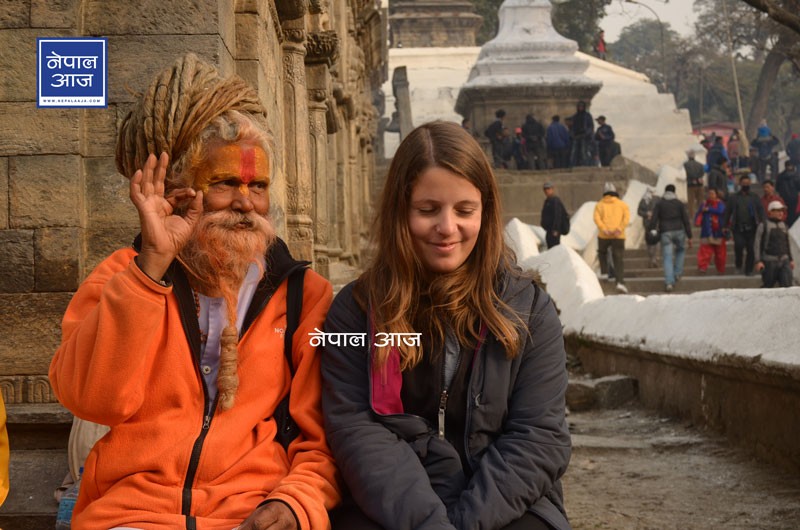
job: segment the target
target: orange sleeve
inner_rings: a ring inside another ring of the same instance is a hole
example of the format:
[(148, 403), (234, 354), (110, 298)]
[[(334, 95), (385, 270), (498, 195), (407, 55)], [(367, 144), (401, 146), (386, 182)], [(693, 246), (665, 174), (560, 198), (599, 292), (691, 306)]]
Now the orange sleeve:
[(51, 362), (49, 373), (50, 381), (60, 402), (78, 417), (108, 426), (123, 422), (137, 411), (143, 403), (148, 371), (152, 368), (159, 339), (165, 335), (166, 296), (171, 292), (171, 287), (164, 287), (152, 281), (133, 262), (134, 250), (126, 249), (116, 252), (99, 265), (80, 287), (69, 304), (62, 323), (62, 342)]
[(318, 274), (309, 270), (305, 275), (303, 306), (300, 322), (293, 339), (293, 359), (296, 370), (291, 384), (290, 413), (303, 433), (289, 445), (288, 455), (291, 462), (290, 472), (266, 498), (284, 501), (291, 506), (298, 518), (302, 529), (328, 529), (328, 511), (338, 504), (340, 498), (339, 475), (325, 437), (321, 404), (321, 351), (309, 344), (309, 333), (314, 332), (314, 328), (321, 329), (332, 299), (332, 290), (330, 284)]
[(2, 506), (9, 492), (9, 444), (6, 426), (6, 419), (7, 417), (1, 393), (0, 396), (0, 506)]

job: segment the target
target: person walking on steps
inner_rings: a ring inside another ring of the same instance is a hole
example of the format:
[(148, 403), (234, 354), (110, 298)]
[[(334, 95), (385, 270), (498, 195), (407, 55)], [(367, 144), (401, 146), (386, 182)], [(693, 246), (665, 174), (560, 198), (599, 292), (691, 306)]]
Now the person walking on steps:
[(609, 274), (607, 259), (607, 252), (611, 250), (617, 292), (628, 293), (624, 278), (624, 264), (625, 230), (630, 220), (630, 213), (627, 204), (620, 199), (613, 182), (605, 182), (603, 190), (603, 197), (597, 204), (594, 210), (593, 218), (598, 229), (598, 258), (600, 262), (601, 276)]
[(764, 220), (764, 213), (759, 196), (750, 190), (750, 178), (746, 175), (742, 175), (739, 180), (740, 188), (738, 192), (732, 195), (726, 204), (726, 208), (724, 226), (730, 229), (733, 235), (734, 242), (735, 262), (737, 273), (749, 276), (753, 274), (754, 264), (754, 244), (756, 227)]
[(691, 226), (685, 204), (676, 197), (676, 187), (672, 184), (668, 184), (660, 202), (656, 205), (653, 215), (654, 223), (661, 237), (662, 255), (665, 283), (665, 290), (669, 292), (673, 291), (675, 283), (679, 280), (683, 274), (685, 255), (686, 248), (691, 248), (692, 237)]
[(767, 217), (758, 227), (756, 231), (754, 247), (755, 255), (755, 270), (761, 272), (763, 283), (762, 287), (769, 288), (774, 287), (777, 283), (778, 287), (790, 287), (792, 283), (792, 272), (795, 266), (791, 252), (791, 247), (789, 241), (788, 229), (784, 217), (785, 205), (775, 200), (769, 205)]

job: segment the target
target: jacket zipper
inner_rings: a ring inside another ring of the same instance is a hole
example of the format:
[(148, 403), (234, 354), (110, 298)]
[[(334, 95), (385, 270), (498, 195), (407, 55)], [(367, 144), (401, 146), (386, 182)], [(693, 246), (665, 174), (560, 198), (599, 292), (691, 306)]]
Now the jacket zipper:
[(187, 530), (196, 530), (196, 518), (191, 515), (192, 493), (192, 488), (194, 480), (196, 476), (203, 445), (210, 428), (210, 424), (214, 415), (219, 397), (219, 393), (216, 395), (210, 410), (208, 409), (209, 399), (208, 389), (205, 380), (200, 372), (199, 364), (193, 356), (193, 358), (197, 374), (200, 379), (204, 394), (203, 421), (200, 432), (193, 445), (182, 493), (182, 513), (186, 519), (186, 526)]
[[(450, 384), (447, 384), (446, 379), (446, 372), (445, 368), (447, 359), (446, 345), (442, 362), (442, 391), (440, 397), (438, 412), (438, 437), (441, 439), (445, 439), (445, 421), (449, 387), (452, 382), (452, 378)], [(455, 378), (459, 371), (463, 356), (459, 344), (459, 351), (455, 370), (452, 377)]]

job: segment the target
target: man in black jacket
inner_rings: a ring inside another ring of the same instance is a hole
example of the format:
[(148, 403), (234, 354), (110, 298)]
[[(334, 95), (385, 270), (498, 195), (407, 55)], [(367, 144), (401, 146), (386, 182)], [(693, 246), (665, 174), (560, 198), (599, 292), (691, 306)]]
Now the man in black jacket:
[(729, 163), (726, 159), (722, 159), (719, 164), (711, 167), (708, 177), (707, 188), (717, 190), (717, 196), (724, 200), (727, 200), (728, 194), (727, 179)]
[(662, 253), (665, 281), (665, 290), (670, 293), (673, 289), (675, 283), (682, 276), (683, 272), (686, 248), (691, 248), (691, 226), (685, 205), (677, 198), (675, 185), (670, 184), (665, 187), (665, 192), (661, 199), (656, 205), (653, 212), (653, 221), (661, 237)]
[(536, 170), (546, 169), (547, 157), (545, 147), (545, 129), (541, 122), (536, 120), (532, 114), (528, 114), (521, 128), (523, 136), (525, 140), (525, 147), (527, 151), (527, 157), (530, 169), (538, 169)]
[(504, 158), (504, 137), (503, 132), (504, 124), (504, 120), (506, 113), (504, 109), (498, 109), (495, 113), (496, 119), (486, 129), (484, 133), (490, 142), (492, 155), (493, 168), (507, 168)]
[(546, 232), (546, 240), (547, 248), (549, 249), (560, 244), (560, 239), (565, 221), (569, 216), (562, 202), (559, 197), (555, 195), (555, 189), (552, 183), (546, 182), (543, 186), (543, 190), (546, 198), (544, 202), (541, 214), (541, 224)]
[(606, 117), (601, 115), (596, 119), (599, 125), (595, 133), (595, 139), (598, 144), (598, 149), (599, 159), (602, 166), (605, 167), (609, 166), (614, 155), (614, 146), (615, 134), (612, 127), (606, 123)]
[(703, 165), (696, 161), (694, 151), (687, 151), (688, 160), (683, 165), (687, 178), (688, 212), (690, 216), (694, 216), (705, 199), (704, 195), (703, 178), (705, 173)]
[[(723, 225), (730, 228), (733, 233), (734, 240), (735, 264), (738, 273), (744, 272), (748, 276), (753, 275), (754, 263), (754, 244), (756, 228), (764, 219), (763, 207), (757, 194), (750, 191), (750, 179), (746, 174), (740, 177), (740, 190), (729, 198), (726, 207), (726, 216)], [(743, 255), (746, 250), (747, 254), (743, 269)]]
[(569, 129), (572, 134), (573, 141), (571, 157), (572, 166), (591, 166), (593, 161), (594, 145), (593, 147), (594, 129), (594, 125), (592, 116), (586, 109), (586, 103), (580, 100), (577, 105), (577, 111), (572, 117), (572, 124)]

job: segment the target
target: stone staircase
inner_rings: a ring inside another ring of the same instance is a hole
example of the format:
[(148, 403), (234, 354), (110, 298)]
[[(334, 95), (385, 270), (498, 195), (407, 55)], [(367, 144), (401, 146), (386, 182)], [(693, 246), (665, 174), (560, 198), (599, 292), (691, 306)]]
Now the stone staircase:
[[(684, 265), (684, 275), (675, 285), (672, 293), (688, 294), (693, 292), (727, 288), (757, 288), (761, 286), (761, 278), (758, 273), (748, 276), (736, 272), (734, 264), (735, 259), (733, 241), (728, 240), (726, 266), (724, 276), (718, 273), (712, 263), (706, 273), (700, 273), (697, 264), (697, 254), (700, 242), (699, 229), (695, 227), (693, 231), (692, 248), (687, 249)], [(625, 270), (625, 282), (630, 294), (645, 296), (653, 294), (665, 294), (664, 275), (659, 245), (658, 268), (650, 268), (647, 249), (626, 249), (624, 258)], [(606, 295), (620, 294), (615, 288), (616, 282), (601, 280), (602, 289)]]

